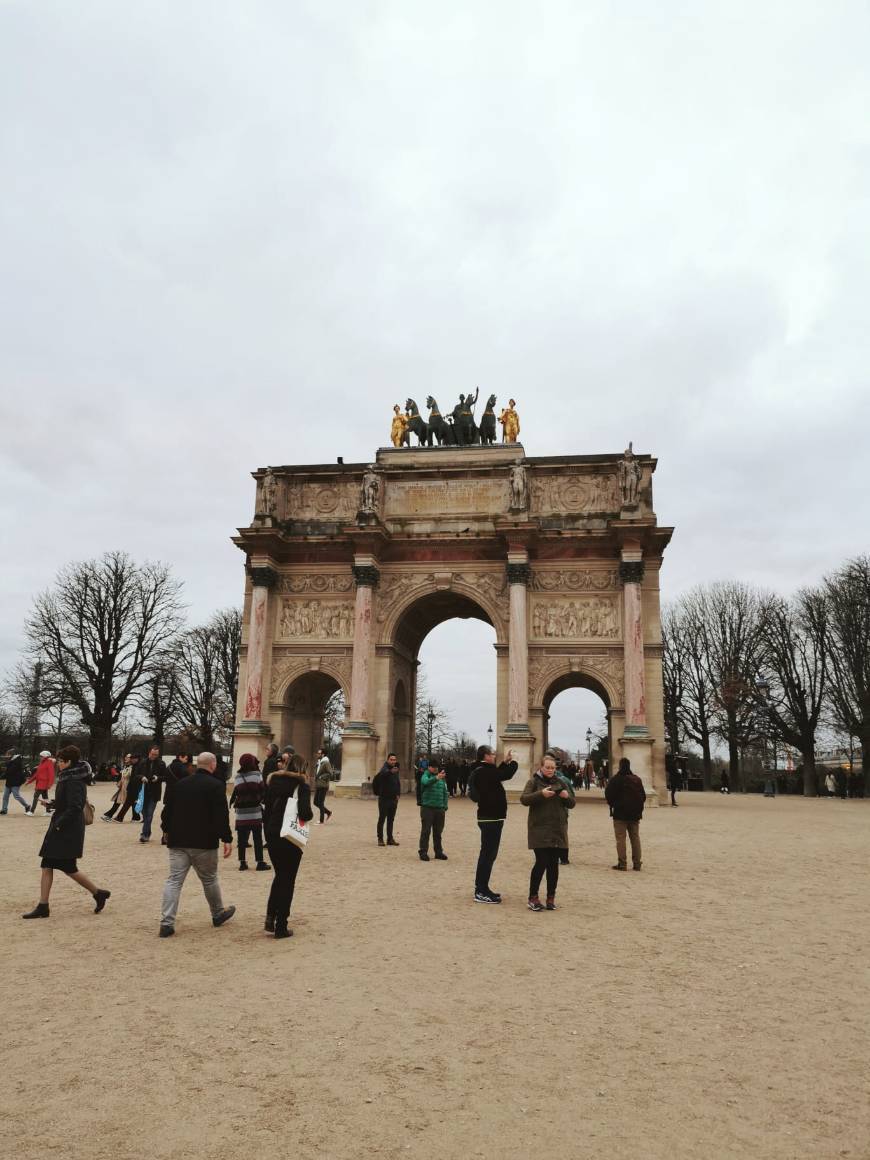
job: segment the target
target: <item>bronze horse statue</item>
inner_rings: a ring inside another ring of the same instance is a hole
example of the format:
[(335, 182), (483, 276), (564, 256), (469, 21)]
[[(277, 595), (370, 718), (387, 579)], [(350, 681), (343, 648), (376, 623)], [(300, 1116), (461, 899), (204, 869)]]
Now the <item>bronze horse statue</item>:
[(452, 422), (448, 422), (441, 414), (437, 402), (434, 397), (429, 395), (426, 402), (430, 412), (428, 423), (429, 432), (428, 445), (432, 447), (432, 436), (436, 438), (439, 446), (456, 444), (456, 437)]
[(431, 445), (431, 434), (428, 424), (420, 415), (416, 402), (410, 398), (406, 400), (405, 410), (409, 420), (403, 436), (403, 444), (410, 447), (410, 436), (412, 432), (418, 436), (418, 446)]
[(488, 399), (484, 413), (481, 419), (479, 432), (481, 444), (494, 444), (496, 441), (496, 417), (494, 412), (494, 408), (496, 401), (496, 394), (491, 394)]

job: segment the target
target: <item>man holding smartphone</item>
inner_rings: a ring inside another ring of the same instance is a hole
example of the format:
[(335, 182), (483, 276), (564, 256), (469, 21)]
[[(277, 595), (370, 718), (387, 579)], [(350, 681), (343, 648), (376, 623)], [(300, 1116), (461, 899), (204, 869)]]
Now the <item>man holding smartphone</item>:
[(433, 758), (429, 758), (427, 771), (423, 773), (420, 784), (421, 835), (419, 849), (420, 861), (429, 861), (428, 846), (431, 832), (436, 860), (448, 860), (442, 846), (442, 837), (448, 804), (448, 795), (445, 770), (439, 768), (439, 762)]
[[(399, 764), (396, 754), (389, 753), (386, 761), (372, 782), (372, 788), (378, 799), (377, 841), (379, 846), (399, 846), (398, 842), (394, 840), (394, 822), (401, 790), (401, 783), (399, 773)], [(384, 828), (386, 822), (387, 838), (384, 842)]]
[(469, 777), (469, 795), (477, 804), (477, 820), (481, 835), (481, 844), (475, 879), (474, 901), (482, 903), (497, 904), (502, 901), (501, 894), (490, 890), (490, 876), (497, 857), (507, 811), (507, 799), (503, 783), (513, 777), (518, 767), (511, 749), (506, 752), (504, 762), (496, 766), (496, 751), (487, 745), (481, 745), (477, 752), (477, 764)]

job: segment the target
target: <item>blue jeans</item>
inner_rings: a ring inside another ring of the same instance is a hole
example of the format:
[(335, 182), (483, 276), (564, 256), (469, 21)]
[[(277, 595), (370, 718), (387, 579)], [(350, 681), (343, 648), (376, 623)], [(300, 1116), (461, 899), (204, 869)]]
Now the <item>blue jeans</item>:
[(492, 869), (498, 854), (504, 824), (503, 820), (486, 822), (478, 822), (481, 835), (481, 844), (475, 879), (475, 892), (485, 892), (490, 889), (489, 882)]
[(142, 827), (140, 837), (146, 838), (150, 838), (151, 832), (152, 821), (158, 801), (157, 800), (146, 797), (143, 804)]
[(8, 812), (8, 805), (10, 796), (15, 797), (20, 804), (28, 811), (30, 807), (22, 795), (18, 786), (5, 786), (2, 801), (2, 813)]

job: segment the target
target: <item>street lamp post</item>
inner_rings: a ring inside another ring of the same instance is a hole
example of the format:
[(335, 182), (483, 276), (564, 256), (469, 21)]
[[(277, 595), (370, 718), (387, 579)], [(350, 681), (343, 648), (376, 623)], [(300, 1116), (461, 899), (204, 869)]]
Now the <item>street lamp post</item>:
[(587, 754), (587, 761), (591, 754), (591, 749), (592, 733), (591, 728), (587, 728), (586, 734)]
[(492, 747), (493, 728), (491, 724), (490, 724), (487, 731), (488, 735), (490, 750)]
[(431, 761), (432, 755), (432, 748), (433, 730), (436, 714), (430, 706), (427, 716), (427, 756)]

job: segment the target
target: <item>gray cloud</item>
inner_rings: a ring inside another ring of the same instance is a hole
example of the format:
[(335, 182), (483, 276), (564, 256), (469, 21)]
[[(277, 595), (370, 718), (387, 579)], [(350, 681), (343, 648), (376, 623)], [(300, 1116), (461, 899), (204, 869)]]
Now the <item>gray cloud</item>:
[[(13, 112), (0, 129), (7, 179), (0, 210), (4, 281), (0, 482), (6, 541), (0, 660), (12, 662), (31, 593), (48, 584), (58, 563), (115, 546), (171, 561), (185, 580), (194, 616), (239, 598), (242, 562), (227, 537), (251, 512), (250, 468), (269, 463), (366, 459), (385, 439), (391, 403), (408, 395), (450, 398), (471, 384), (519, 399), (528, 454), (620, 450), (628, 439), (660, 457), (655, 500), (660, 520), (678, 527), (663, 579), (668, 595), (713, 576), (734, 575), (787, 590), (811, 580), (866, 545), (867, 475), (859, 449), (870, 418), (867, 332), (870, 160), (866, 58), (870, 13), (856, 1), (705, 7), (554, 3), (532, 13), (526, 4), (483, 3), (455, 11), (435, 3), (310, 4), (34, 4), (0, 3), (0, 94)], [(431, 682), (447, 694), (456, 652), (447, 649)], [(468, 693), (466, 729), (477, 733), (489, 710)]]

